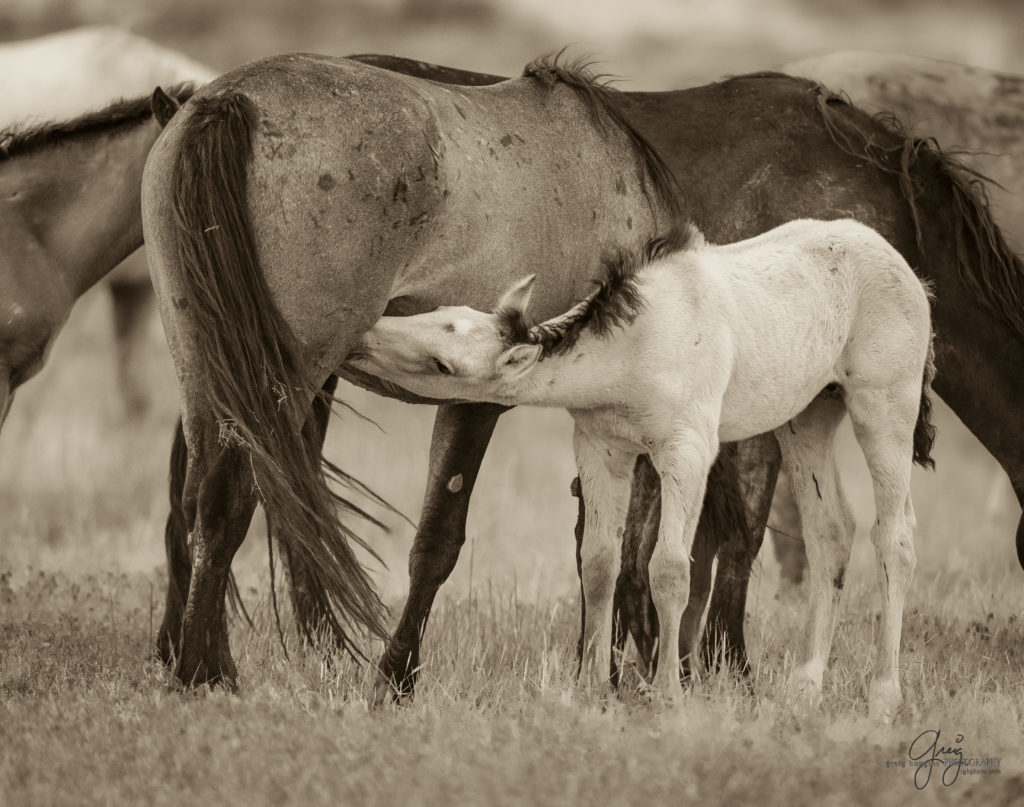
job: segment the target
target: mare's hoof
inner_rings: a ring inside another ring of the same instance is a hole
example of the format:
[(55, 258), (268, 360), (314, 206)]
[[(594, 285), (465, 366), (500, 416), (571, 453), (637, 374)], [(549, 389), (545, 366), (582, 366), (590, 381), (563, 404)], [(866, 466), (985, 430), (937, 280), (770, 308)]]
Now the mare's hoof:
[(189, 690), (197, 690), (205, 686), (211, 688), (222, 688), (231, 693), (237, 693), (238, 689), (235, 670), (228, 671), (224, 670), (222, 665), (214, 666), (207, 664), (205, 660), (189, 663), (184, 657), (179, 659), (174, 671), (174, 675), (182, 689)]

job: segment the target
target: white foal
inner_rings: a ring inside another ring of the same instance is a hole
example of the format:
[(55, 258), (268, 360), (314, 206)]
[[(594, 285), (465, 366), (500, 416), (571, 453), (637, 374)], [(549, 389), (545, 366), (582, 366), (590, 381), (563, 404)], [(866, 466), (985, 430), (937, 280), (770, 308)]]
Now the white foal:
[(794, 686), (812, 696), (821, 689), (854, 531), (853, 517), (838, 480), (833, 443), (839, 421), (848, 411), (872, 476), (878, 518), (872, 531), (883, 598), (883, 621), (876, 669), (869, 693), (871, 715), (890, 720), (900, 700), (898, 661), (904, 600), (915, 565), (910, 479), (912, 460), (927, 463), (933, 435), (930, 425), (931, 336), (928, 294), (905, 260), (876, 231), (851, 220), (825, 222), (801, 220), (731, 246), (709, 246), (692, 227), (651, 243), (643, 255), (625, 255), (607, 264), (608, 278), (595, 292), (561, 316), (528, 329), (524, 316), (534, 278), (521, 281), (490, 314), (452, 306), (415, 316), (380, 318), (350, 360), (358, 367), (426, 397), (565, 407), (575, 419), (574, 445), (586, 509), (582, 570), (586, 610), (584, 675), (591, 683), (608, 680), (613, 593), (635, 457), (647, 452), (662, 481), (660, 537), (649, 567), (653, 601), (660, 617), (659, 663), (654, 685), (671, 699), (681, 695), (678, 649), (679, 621), (688, 599), (690, 551), (708, 475), (721, 441), (736, 441), (774, 429), (799, 503), (811, 573), (810, 642), (807, 660), (794, 674)]

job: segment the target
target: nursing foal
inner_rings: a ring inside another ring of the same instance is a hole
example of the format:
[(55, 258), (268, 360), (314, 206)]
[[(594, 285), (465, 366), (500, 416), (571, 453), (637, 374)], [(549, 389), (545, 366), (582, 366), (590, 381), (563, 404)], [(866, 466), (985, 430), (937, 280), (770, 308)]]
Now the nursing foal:
[(575, 419), (574, 448), (587, 509), (582, 554), (582, 574), (587, 617), (583, 674), (590, 684), (608, 679), (613, 595), (635, 458), (647, 452), (662, 481), (660, 536), (649, 567), (653, 600), (659, 616), (661, 657), (654, 684), (668, 699), (680, 695), (678, 630), (689, 592), (690, 552), (709, 471), (722, 441), (737, 441), (774, 429), (798, 499), (811, 571), (810, 644), (807, 661), (794, 672), (792, 686), (810, 696), (820, 691), (855, 526), (837, 475), (833, 443), (840, 420), (848, 411), (872, 476), (878, 518), (872, 530), (883, 597), (883, 621), (876, 668), (869, 692), (869, 712), (890, 721), (900, 700), (898, 661), (904, 600), (915, 565), (910, 481), (912, 461), (927, 464), (934, 433), (930, 424), (931, 336), (928, 294), (905, 260), (876, 231), (851, 220), (826, 222), (798, 220), (736, 245), (712, 246), (691, 226), (649, 243), (642, 254), (621, 254), (605, 265), (607, 276), (592, 294), (561, 316), (529, 328), (525, 318), (533, 277), (516, 284), (489, 315), (466, 307), (446, 307), (415, 316), (380, 318), (351, 358), (361, 368), (425, 397), (565, 407)]

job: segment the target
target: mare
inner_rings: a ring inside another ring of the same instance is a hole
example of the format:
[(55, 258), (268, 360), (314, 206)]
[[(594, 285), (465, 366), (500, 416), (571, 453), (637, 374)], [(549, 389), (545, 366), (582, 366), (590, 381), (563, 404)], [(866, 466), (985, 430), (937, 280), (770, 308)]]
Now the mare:
[[(0, 96), (0, 129), (37, 127), (54, 120), (66, 120), (107, 106), (117, 100), (150, 94), (156, 85), (177, 85), (185, 82), (206, 83), (217, 73), (178, 53), (128, 31), (112, 26), (89, 26), (32, 39), (0, 44), (0, 74), (11, 77)], [(140, 416), (150, 405), (141, 349), (154, 306), (145, 254), (138, 251), (127, 258), (103, 279), (112, 301), (119, 387), (127, 415)]]
[[(992, 216), (1019, 255), (1024, 243), (1024, 77), (972, 66), (911, 55), (863, 51), (846, 51), (808, 58), (781, 67), (784, 73), (810, 78), (848, 96), (856, 105), (872, 113), (892, 113), (914, 136), (929, 137), (956, 153), (967, 166), (993, 180), (985, 186), (991, 200)], [(806, 563), (802, 545), (786, 536), (799, 536), (800, 526), (790, 492), (781, 477), (771, 513), (771, 524), (781, 530), (771, 535), (784, 579), (799, 583)]]
[(364, 335), (350, 362), (421, 396), (567, 408), (575, 422), (574, 447), (587, 513), (582, 550), (582, 581), (588, 612), (585, 624), (583, 674), (589, 684), (607, 683), (610, 667), (614, 589), (636, 458), (647, 453), (660, 478), (662, 503), (657, 540), (648, 573), (660, 626), (656, 689), (671, 700), (682, 694), (679, 672), (679, 626), (689, 596), (690, 556), (708, 475), (720, 445), (773, 431), (781, 444), (783, 465), (792, 475), (813, 561), (809, 659), (794, 671), (794, 688), (814, 697), (819, 692), (829, 655), (841, 588), (835, 581), (849, 560), (855, 523), (838, 477), (833, 444), (839, 422), (848, 412), (871, 472), (878, 515), (872, 529), (883, 606), (877, 665), (869, 696), (871, 716), (889, 723), (900, 701), (898, 660), (903, 608), (915, 564), (910, 476), (912, 460), (928, 465), (935, 429), (930, 425), (931, 337), (928, 295), (904, 258), (875, 231), (852, 220), (795, 220), (752, 239), (725, 246), (708, 246), (695, 228), (678, 228), (637, 255), (626, 252), (609, 262), (606, 280), (567, 313), (533, 327), (526, 326), (533, 275), (510, 289), (491, 314), (459, 306), (408, 317), (383, 317)]
[[(76, 300), (142, 244), (140, 207), (141, 175), (147, 156), (163, 125), (152, 116), (150, 95), (120, 102), (70, 120), (0, 131), (0, 297), (3, 315), (0, 319), (0, 426), (8, 414), (18, 387), (38, 372)], [(186, 83), (169, 91), (179, 104), (191, 96), (192, 86)]]
[[(146, 172), (146, 226), (161, 255), (153, 268), (161, 280), (165, 323), (177, 350), (187, 397), (195, 395), (201, 356), (188, 341), (204, 331), (182, 321), (197, 316), (190, 284), (180, 274), (178, 239), (192, 241), (214, 223), (192, 224), (192, 236), (176, 232), (177, 211), (196, 204), (218, 209), (213, 233), (223, 234), (225, 213), (247, 251), (243, 269), (268, 281), (251, 295), (243, 312), (216, 318), (205, 332), (212, 337), (245, 322), (247, 339), (260, 337), (252, 309), (276, 309), (302, 344), (314, 377), (329, 371), (336, 358), (317, 341), (353, 342), (380, 313), (415, 313), (449, 301), (486, 303), (497, 290), (487, 259), (497, 251), (524, 257), (524, 243), (553, 266), (549, 253), (565, 251), (584, 263), (605, 245), (597, 241), (615, 227), (647, 239), (654, 215), (607, 221), (591, 203), (586, 243), (565, 222), (567, 197), (550, 185), (547, 195), (521, 194), (533, 207), (500, 206), (485, 196), (505, 181), (501, 168), (526, 171), (525, 160), (552, 158), (551, 123), (516, 117), (499, 136), (489, 130), (484, 91), (388, 77), (364, 67), (339, 68), (335, 60), (306, 56), (263, 61), (235, 71), (175, 118)], [(991, 412), (1012, 411), (1022, 387), (1021, 327), (1005, 290), (1019, 288), (1020, 266), (991, 220), (983, 193), (955, 161), (809, 82), (775, 74), (756, 74), (677, 92), (601, 94), (662, 155), (680, 183), (685, 211), (715, 242), (738, 241), (800, 216), (853, 217), (875, 227), (936, 289), (935, 321), (945, 338), (937, 347), (938, 391), (1009, 472), (1019, 491), (1024, 480), (1024, 448)], [(173, 455), (170, 530), (182, 547), (190, 525), (208, 548), (198, 581), (186, 565), (171, 572), (191, 598), (178, 673), (186, 681), (233, 677), (217, 583), (252, 511), (239, 451), (221, 450), (210, 433), (216, 417), (206, 410), (196, 427), (216, 456), (191, 457), (179, 432)], [(453, 403), (438, 408), (426, 498), (410, 559), (410, 596), (380, 664), (380, 688), (411, 693), (419, 663), (420, 642), (433, 599), (459, 557), (469, 500), (488, 440), (503, 407)], [(725, 629), (732, 658), (745, 665), (742, 624), (750, 562), (757, 552), (779, 462), (778, 443), (770, 436), (723, 449), (744, 480), (718, 462), (702, 517), (732, 517), (725, 529), (706, 531), (719, 541), (719, 576), (709, 614), (709, 630)], [(616, 595), (623, 619), (649, 658), (657, 630), (646, 593), (646, 568), (634, 550), (648, 546), (650, 513), (657, 511), (657, 476), (643, 460), (637, 466), (627, 543)], [(360, 56), (358, 60), (403, 73), (485, 86), (500, 79), (391, 57)], [(691, 599), (680, 641), (692, 641), (708, 596), (713, 551), (701, 553), (698, 529)], [(339, 142), (321, 143), (309, 111), (283, 122), (282, 106), (291, 91), (318, 95), (321, 117), (338, 115)], [(221, 146), (232, 170), (178, 191), (178, 171), (209, 149)], [(218, 257), (194, 261), (199, 285), (232, 281), (240, 263), (234, 237)], [(435, 207), (448, 200), (419, 241), (407, 231), (431, 218), (391, 218), (433, 186)], [(637, 176), (609, 167), (593, 200), (637, 194)], [(562, 131), (588, 132), (566, 88), (552, 83)], [(282, 379), (240, 376), (236, 390), (250, 401), (269, 386), (288, 392)], [(331, 259), (340, 269), (329, 284), (312, 282), (313, 270), (282, 276), (282, 266), (312, 266)], [(438, 263), (433, 255), (446, 249), (427, 236), (440, 230), (459, 259)], [(502, 85), (496, 93), (542, 92), (535, 80)], [(441, 171), (461, 154), (464, 174), (458, 184)], [(295, 169), (315, 151), (327, 170)], [(229, 449), (248, 439), (228, 421)], [(553, 306), (556, 297), (541, 279), (541, 307)], [(284, 396), (300, 422), (308, 404)], [(316, 261), (293, 254), (321, 241)], [(569, 151), (555, 172), (578, 169)], [(182, 612), (167, 612), (164, 625), (181, 626)], [(737, 489), (746, 496), (746, 513), (732, 505)], [(415, 136), (407, 131), (413, 109), (420, 117)], [(295, 184), (315, 174), (312, 194)], [(308, 426), (306, 467), (314, 460)], [(349, 230), (342, 236), (335, 225), (340, 214)], [(423, 271), (428, 258), (445, 272)], [(322, 197), (340, 188), (344, 199)], [(463, 487), (446, 485), (461, 473)], [(192, 479), (181, 500), (186, 470)]]

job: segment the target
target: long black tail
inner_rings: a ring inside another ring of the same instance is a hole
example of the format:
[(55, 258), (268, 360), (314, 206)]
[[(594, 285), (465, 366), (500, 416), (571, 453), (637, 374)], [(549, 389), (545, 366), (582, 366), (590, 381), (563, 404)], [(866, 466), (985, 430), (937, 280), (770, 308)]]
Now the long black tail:
[[(177, 227), (177, 257), (187, 291), (187, 309), (197, 341), (196, 367), (205, 382), (208, 403), (219, 426), (221, 442), (248, 453), (258, 495), (291, 553), (301, 558), (316, 585), (329, 626), (350, 651), (359, 653), (345, 638), (343, 625), (385, 636), (384, 609), (350, 544), (367, 545), (339, 519), (336, 503), (349, 513), (365, 515), (356, 505), (332, 493), (327, 483), (316, 430), (307, 422), (315, 390), (306, 372), (300, 345), (274, 303), (258, 261), (247, 199), (247, 170), (258, 111), (252, 101), (239, 91), (229, 91), (192, 101), (175, 167), (174, 205)], [(360, 485), (331, 465), (327, 474), (362, 490)]]

